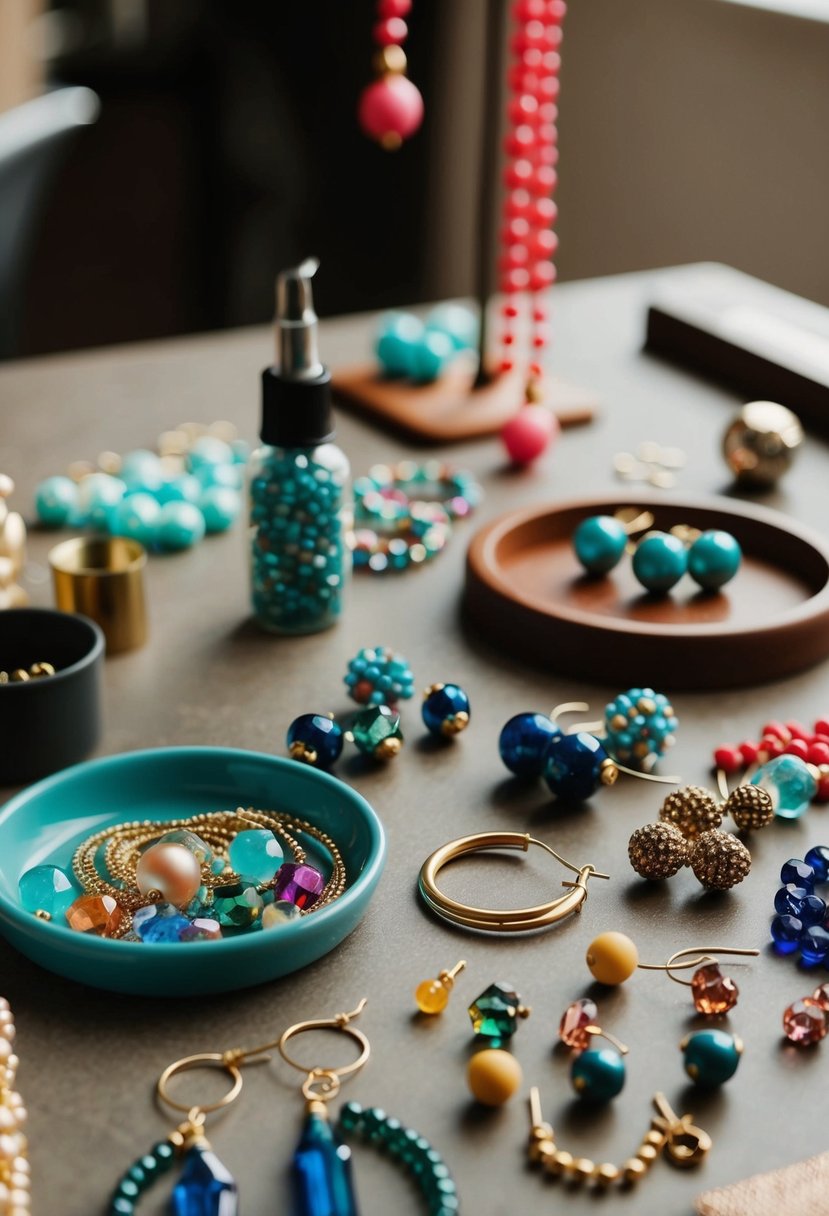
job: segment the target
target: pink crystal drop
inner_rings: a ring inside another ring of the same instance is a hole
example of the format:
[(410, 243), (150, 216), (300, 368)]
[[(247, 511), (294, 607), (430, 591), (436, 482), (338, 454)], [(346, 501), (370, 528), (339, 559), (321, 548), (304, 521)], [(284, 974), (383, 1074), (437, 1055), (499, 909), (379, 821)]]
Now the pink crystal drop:
[(815, 1001), (819, 1004), (826, 1014), (829, 1014), (829, 983), (824, 983), (817, 988), (812, 995), (811, 999)]
[(596, 1004), (588, 998), (582, 998), (570, 1004), (565, 1010), (559, 1025), (559, 1037), (566, 1045), (583, 1051), (589, 1044), (591, 1036), (585, 1028), (594, 1024), (598, 1014), (598, 1010)]
[(825, 1037), (827, 1033), (827, 1014), (817, 1000), (808, 997), (795, 1002), (787, 1008), (783, 1016), (784, 1033), (790, 1041), (800, 1046), (812, 1045)]
[(695, 1008), (700, 1013), (706, 1015), (714, 1015), (726, 1013), (736, 1005), (739, 997), (739, 989), (730, 977), (724, 976), (716, 962), (703, 966), (694, 972), (691, 982), (691, 986)]

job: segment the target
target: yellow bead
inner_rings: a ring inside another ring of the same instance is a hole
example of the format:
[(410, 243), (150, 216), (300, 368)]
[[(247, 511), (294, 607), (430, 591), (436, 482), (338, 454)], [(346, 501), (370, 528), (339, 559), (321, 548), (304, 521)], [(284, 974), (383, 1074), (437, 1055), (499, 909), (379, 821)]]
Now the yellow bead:
[(608, 986), (620, 985), (632, 975), (638, 964), (638, 951), (633, 941), (625, 935), (616, 931), (609, 931), (594, 939), (588, 947), (586, 958), (588, 967), (596, 980)]
[(595, 1168), (594, 1173), (594, 1179), (597, 1185), (603, 1188), (609, 1186), (618, 1181), (621, 1176), (621, 1172), (619, 1168), (612, 1163), (602, 1163)]
[(506, 1102), (520, 1087), (522, 1080), (522, 1070), (517, 1060), (509, 1052), (498, 1049), (487, 1049), (474, 1054), (468, 1063), (467, 1076), (469, 1088), (476, 1100), (487, 1106), (499, 1106)]
[(592, 1176), (595, 1169), (595, 1164), (592, 1160), (582, 1157), (575, 1160), (572, 1167), (571, 1174), (574, 1181), (581, 1182), (587, 1182)]
[(556, 1148), (553, 1140), (546, 1140), (534, 1141), (529, 1145), (528, 1152), (528, 1156), (530, 1161), (543, 1164), (556, 1153)]
[(647, 1172), (647, 1167), (642, 1161), (636, 1158), (631, 1158), (624, 1163), (623, 1170), (623, 1175), (625, 1182), (630, 1183), (636, 1182), (643, 1178)]
[(637, 1153), (637, 1158), (646, 1165), (649, 1166), (655, 1161), (658, 1156), (658, 1150), (653, 1144), (644, 1142), (640, 1147)]
[(549, 1173), (558, 1176), (567, 1173), (572, 1167), (574, 1163), (573, 1155), (565, 1150), (557, 1150), (554, 1155), (545, 1162), (545, 1167)]
[(654, 1146), (657, 1150), (661, 1150), (665, 1143), (667, 1138), (665, 1133), (655, 1129), (651, 1129), (643, 1139), (643, 1144), (648, 1144)]
[(449, 990), (439, 978), (430, 980), (425, 980), (419, 984), (415, 992), (415, 1000), (418, 1008), (422, 1013), (432, 1015), (440, 1013), (446, 1008), (449, 997)]

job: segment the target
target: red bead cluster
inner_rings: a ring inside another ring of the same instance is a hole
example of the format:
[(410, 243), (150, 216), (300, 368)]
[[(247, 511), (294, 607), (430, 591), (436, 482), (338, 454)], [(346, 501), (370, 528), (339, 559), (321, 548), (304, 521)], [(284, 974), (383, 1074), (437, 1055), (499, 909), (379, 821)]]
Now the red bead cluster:
[(760, 742), (745, 741), (737, 745), (721, 745), (714, 750), (714, 765), (729, 775), (737, 774), (756, 764), (763, 764), (782, 754), (795, 755), (818, 770), (818, 787), (815, 801), (829, 801), (829, 718), (816, 720), (812, 732), (797, 721), (782, 722), (770, 721), (763, 725)]
[(565, 0), (515, 0), (512, 9), (514, 32), (510, 40), (511, 62), (507, 75), (509, 94), (505, 151), (503, 221), (499, 267), (501, 290), (506, 299), (501, 312), (504, 319), (502, 371), (509, 372), (515, 367), (515, 322), (519, 315), (517, 296), (531, 293), (531, 351), (529, 366), (530, 380), (541, 376), (540, 352), (548, 344), (547, 309), (539, 295), (556, 280), (553, 258), (559, 242), (553, 228), (558, 211), (552, 197), (557, 186), (557, 131), (561, 29), (566, 10)]

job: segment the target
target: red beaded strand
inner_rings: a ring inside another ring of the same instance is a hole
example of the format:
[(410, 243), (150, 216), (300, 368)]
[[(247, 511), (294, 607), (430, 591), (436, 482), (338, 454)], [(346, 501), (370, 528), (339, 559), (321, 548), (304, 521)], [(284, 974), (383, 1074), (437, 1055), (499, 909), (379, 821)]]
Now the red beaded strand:
[(404, 19), (411, 10), (413, 0), (377, 0), (377, 19), (372, 31), (373, 40), (378, 48), (375, 58), (375, 67), (379, 77), (363, 91), (358, 104), (358, 120), (365, 133), (387, 150), (395, 150), (421, 126), (424, 110), (422, 97), (418, 89), (406, 76), (407, 60), (402, 45), (408, 35), (408, 26)]
[(713, 758), (715, 767), (729, 776), (744, 772), (755, 764), (761, 765), (778, 756), (788, 754), (796, 756), (817, 770), (817, 790), (813, 801), (824, 802), (829, 801), (829, 720), (821, 718), (816, 721), (812, 731), (797, 721), (781, 722), (773, 720), (766, 723), (762, 728), (760, 740), (756, 743), (747, 740), (737, 745), (725, 744), (714, 749)]
[(549, 343), (547, 309), (541, 294), (554, 283), (556, 275), (553, 259), (559, 243), (553, 228), (558, 211), (552, 196), (557, 186), (557, 131), (561, 29), (566, 10), (565, 0), (515, 0), (512, 9), (514, 31), (510, 40), (511, 63), (508, 69), (507, 133), (505, 139), (504, 198), (499, 265), (500, 287), (504, 297), (501, 371), (510, 372), (517, 365), (515, 323), (519, 316), (519, 296), (529, 296), (530, 353), (528, 360), (527, 400), (533, 400), (537, 395), (535, 382), (542, 376), (541, 353)]

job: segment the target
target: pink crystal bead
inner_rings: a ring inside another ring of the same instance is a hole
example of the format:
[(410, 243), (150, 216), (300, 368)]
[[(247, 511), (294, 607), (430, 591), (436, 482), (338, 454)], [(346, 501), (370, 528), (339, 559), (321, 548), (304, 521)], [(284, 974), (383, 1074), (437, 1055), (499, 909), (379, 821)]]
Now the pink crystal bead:
[(66, 911), (66, 918), (69, 925), (73, 930), (101, 937), (113, 937), (120, 927), (123, 919), (123, 910), (114, 898), (108, 895), (84, 895), (74, 901)]
[(582, 998), (570, 1004), (565, 1010), (559, 1025), (559, 1037), (566, 1045), (579, 1050), (585, 1050), (589, 1044), (591, 1037), (586, 1028), (591, 1025), (595, 1025), (598, 1012), (596, 1004), (588, 998)]
[(824, 983), (817, 988), (813, 993), (811, 999), (817, 1002), (828, 1016), (829, 1014), (829, 983)]
[(705, 965), (694, 972), (691, 982), (691, 986), (695, 1008), (700, 1013), (706, 1015), (714, 1015), (726, 1013), (736, 1005), (739, 997), (739, 989), (730, 977), (724, 976), (716, 963)]
[(825, 1037), (827, 1033), (827, 1014), (819, 1002), (812, 998), (807, 997), (795, 1002), (787, 1008), (783, 1016), (784, 1035), (792, 1042), (800, 1046), (812, 1045)]
[(305, 864), (286, 862), (278, 870), (274, 880), (275, 901), (286, 901), (294, 904), (301, 909), (311, 908), (319, 899), (325, 886), (325, 879), (321, 872), (312, 866)]

